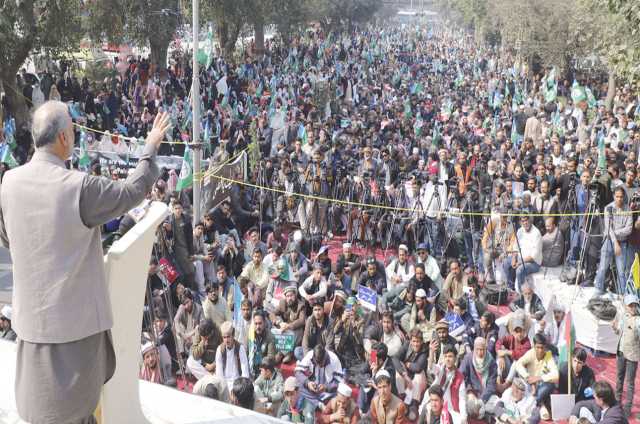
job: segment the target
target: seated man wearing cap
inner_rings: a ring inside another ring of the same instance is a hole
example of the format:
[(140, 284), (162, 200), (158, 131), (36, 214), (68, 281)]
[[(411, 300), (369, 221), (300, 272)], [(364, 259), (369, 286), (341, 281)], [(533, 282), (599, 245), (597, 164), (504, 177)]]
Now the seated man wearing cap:
[(273, 359), (265, 356), (262, 360), (259, 366), (260, 371), (259, 375), (256, 379), (254, 385), (256, 400), (259, 406), (266, 414), (273, 415), (278, 411), (281, 402), (283, 398), (283, 387), (284, 383), (283, 378), (280, 372), (276, 367)]
[(279, 304), (282, 299), (284, 299), (284, 288), (292, 284), (296, 283), (291, 277), (285, 261), (282, 258), (273, 265), (265, 295), (265, 302), (264, 307), (269, 311), (273, 311)]
[(351, 308), (355, 302), (353, 297), (348, 299), (344, 291), (340, 290), (336, 290), (333, 294), (333, 299), (324, 302), (324, 311), (326, 316), (328, 316), (332, 324), (336, 321), (341, 319), (345, 310), (345, 306), (349, 302), (348, 308)]
[(307, 424), (314, 424), (315, 420), (315, 412), (316, 406), (311, 403), (308, 399), (300, 395), (300, 391), (298, 381), (295, 376), (290, 376), (285, 381), (283, 387), (284, 395), (284, 399), (279, 408), (276, 417), (285, 421), (302, 423)]
[(400, 295), (407, 287), (412, 286), (419, 290), (421, 290), (429, 295), (432, 300), (432, 305), (435, 301), (435, 297), (439, 290), (425, 272), (424, 264), (416, 264), (414, 270), (414, 274), (408, 283), (402, 283), (385, 293), (382, 297), (383, 305), (393, 304), (398, 295)]
[(407, 407), (402, 400), (392, 393), (391, 377), (385, 369), (378, 371), (374, 379), (377, 391), (376, 395), (371, 402), (371, 419), (374, 424), (401, 424), (407, 422)]
[[(430, 255), (430, 248), (428, 243), (420, 243), (417, 247), (415, 260), (415, 264), (424, 264), (424, 273), (436, 287), (439, 291), (442, 288), (443, 280), (438, 262), (434, 257)], [(426, 290), (426, 287), (421, 287)]]
[[(271, 320), (275, 328), (285, 332), (293, 332), (295, 336), (295, 346), (301, 346), (304, 332), (306, 319), (304, 302), (298, 300), (298, 288), (294, 285), (289, 285), (284, 290), (284, 299), (281, 300), (277, 308), (271, 315)], [(276, 352), (276, 360), (278, 363), (283, 362), (287, 363), (293, 361), (293, 352)]]
[(308, 352), (297, 364), (295, 370), (295, 376), (298, 382), (301, 396), (305, 397), (314, 405), (322, 410), (326, 401), (334, 397), (339, 383), (343, 381), (343, 369), (339, 359), (335, 353), (325, 349), (325, 345), (319, 344), (313, 350)]
[(5, 305), (0, 312), (0, 339), (11, 341), (15, 341), (17, 337), (16, 332), (11, 328), (12, 309), (10, 305)]
[(429, 298), (424, 289), (420, 288), (415, 293), (415, 301), (410, 312), (404, 315), (401, 319), (401, 326), (407, 333), (416, 328), (425, 333), (426, 339), (430, 335), (435, 324), (436, 318), (436, 308), (434, 305), (436, 297)]
[(496, 407), (495, 415), (499, 424), (537, 424), (540, 420), (539, 411), (536, 405), (535, 398), (528, 389), (526, 382), (522, 378), (516, 377), (502, 395)]
[(160, 384), (164, 384), (165, 378), (171, 376), (170, 371), (168, 376), (164, 375), (160, 363), (158, 351), (155, 345), (151, 342), (147, 342), (142, 346), (141, 351), (143, 362), (139, 374), (140, 379), (151, 382)]
[(386, 269), (387, 290), (391, 291), (393, 289), (397, 287), (406, 287), (406, 285), (413, 276), (415, 272), (414, 267), (409, 261), (409, 256), (408, 247), (402, 243), (398, 248), (398, 257), (390, 262)]
[(449, 323), (445, 320), (441, 320), (436, 323), (435, 330), (435, 335), (432, 335), (429, 345), (428, 371), (431, 373), (435, 365), (439, 364), (441, 365), (444, 361), (444, 350), (447, 345), (455, 346), (457, 353), (463, 354), (465, 352), (461, 352), (461, 347), (457, 340), (449, 334)]
[(515, 376), (515, 369), (511, 365), (514, 363), (530, 350), (532, 346), (528, 334), (531, 323), (523, 312), (513, 313), (509, 319), (507, 326), (508, 334), (497, 340), (496, 345), (498, 380), (498, 391), (501, 392), (507, 388)]
[(309, 260), (300, 252), (298, 247), (295, 243), (291, 243), (287, 249), (287, 253), (282, 257), (288, 269), (289, 273), (289, 278), (299, 284), (308, 276), (309, 270)]
[(330, 400), (322, 413), (320, 422), (324, 424), (355, 424), (359, 422), (360, 416), (359, 411), (355, 403), (351, 398), (352, 390), (346, 383), (339, 383), (336, 397)]
[(314, 262), (321, 266), (322, 274), (326, 280), (331, 273), (332, 267), (332, 263), (330, 258), (328, 254), (329, 250), (329, 246), (324, 244), (319, 250), (317, 254)]
[(357, 255), (352, 252), (352, 243), (344, 242), (342, 248), (342, 253), (337, 257), (336, 268), (340, 267), (343, 269), (344, 277), (346, 284), (343, 285), (343, 289), (348, 293), (351, 291), (351, 281), (357, 281), (359, 276), (362, 263), (362, 259)]
[(480, 399), (485, 403), (489, 401), (490, 398), (496, 394), (496, 388), (497, 368), (496, 363), (492, 356), (487, 352), (487, 342), (483, 337), (478, 337), (474, 340), (473, 351), (466, 354), (460, 365), (460, 370), (464, 376), (468, 394)]

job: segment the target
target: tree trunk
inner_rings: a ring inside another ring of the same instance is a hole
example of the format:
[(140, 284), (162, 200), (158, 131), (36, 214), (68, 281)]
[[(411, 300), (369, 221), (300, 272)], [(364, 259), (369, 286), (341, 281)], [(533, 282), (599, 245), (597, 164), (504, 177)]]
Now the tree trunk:
[(265, 42), (264, 21), (260, 20), (254, 24), (255, 51), (254, 52), (257, 57), (263, 56), (265, 49)]
[(155, 71), (159, 73), (160, 77), (163, 78), (166, 73), (167, 63), (167, 57), (168, 47), (170, 42), (169, 38), (165, 40), (157, 38), (149, 40), (150, 44), (150, 57), (151, 63)]
[(2, 74), (0, 74), (0, 79), (4, 88), (8, 109), (4, 111), (4, 115), (9, 115), (9, 114), (15, 118), (16, 130), (23, 129), (30, 131), (30, 115), (24, 98), (20, 90), (16, 85), (16, 76), (19, 66), (15, 67), (7, 67), (2, 69)]
[(613, 69), (609, 69), (608, 76), (608, 86), (607, 95), (605, 101), (605, 106), (608, 111), (611, 111), (613, 108), (613, 102), (616, 92), (616, 77), (615, 73)]

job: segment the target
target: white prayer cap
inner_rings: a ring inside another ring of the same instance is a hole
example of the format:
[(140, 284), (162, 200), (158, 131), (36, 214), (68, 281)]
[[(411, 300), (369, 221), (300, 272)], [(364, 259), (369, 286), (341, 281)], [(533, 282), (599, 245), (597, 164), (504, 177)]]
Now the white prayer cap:
[(346, 384), (341, 382), (338, 386), (337, 392), (342, 395), (348, 398), (350, 398), (352, 394), (352, 389)]
[(352, 243), (346, 242), (344, 244), (343, 242), (342, 248), (344, 249), (348, 249), (352, 247)]
[(4, 305), (0, 311), (0, 315), (10, 321), (12, 320), (12, 307), (9, 305)]
[(407, 246), (408, 245), (402, 244), (401, 243), (398, 247), (398, 250), (405, 250), (403, 251), (408, 252), (409, 250)]
[(415, 294), (416, 297), (426, 298), (427, 296), (426, 291), (423, 289), (421, 288), (417, 290)]
[(143, 344), (141, 348), (141, 354), (143, 357), (146, 353), (155, 348), (155, 345), (151, 342), (147, 342)]

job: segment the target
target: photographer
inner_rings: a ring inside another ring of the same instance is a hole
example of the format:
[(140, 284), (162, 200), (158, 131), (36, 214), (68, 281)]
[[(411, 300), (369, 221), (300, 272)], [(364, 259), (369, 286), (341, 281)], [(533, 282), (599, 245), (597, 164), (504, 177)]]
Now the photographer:
[(628, 239), (631, 234), (633, 227), (633, 218), (631, 214), (626, 213), (629, 209), (626, 200), (626, 193), (624, 188), (619, 186), (614, 191), (614, 201), (606, 206), (604, 216), (604, 223), (603, 244), (601, 250), (600, 260), (594, 284), (598, 293), (601, 294), (605, 292), (605, 278), (614, 255), (615, 256), (617, 275), (617, 293), (621, 295), (625, 294), (625, 287), (629, 271), (632, 261), (628, 243)]
[(482, 240), (483, 257), (485, 277), (485, 282), (496, 282), (495, 269), (495, 261), (499, 266), (513, 240), (513, 228), (510, 224), (506, 208), (499, 208), (498, 211), (499, 218), (490, 220), (485, 228)]

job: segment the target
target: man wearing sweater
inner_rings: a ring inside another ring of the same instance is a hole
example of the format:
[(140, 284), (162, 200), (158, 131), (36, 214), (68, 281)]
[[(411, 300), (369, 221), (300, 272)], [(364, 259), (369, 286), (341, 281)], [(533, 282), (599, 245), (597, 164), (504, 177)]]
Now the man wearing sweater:
[[(525, 380), (535, 393), (537, 406), (549, 405), (550, 395), (556, 388), (559, 381), (559, 374), (558, 369), (552, 354), (548, 349), (546, 339), (541, 333), (534, 336), (534, 348), (525, 353), (515, 364), (517, 374)], [(546, 419), (548, 412), (542, 407), (541, 414), (542, 419)]]

